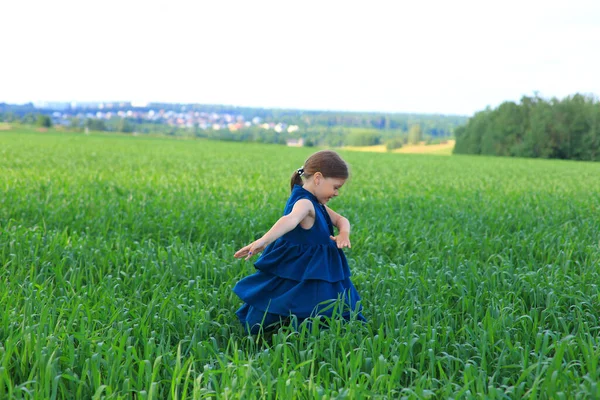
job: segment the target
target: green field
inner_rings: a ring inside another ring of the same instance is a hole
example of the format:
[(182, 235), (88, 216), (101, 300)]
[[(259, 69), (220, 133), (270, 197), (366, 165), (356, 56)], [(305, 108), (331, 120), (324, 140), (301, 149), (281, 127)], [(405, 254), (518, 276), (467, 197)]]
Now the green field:
[(352, 177), (329, 206), (348, 217), (352, 225), (352, 249), (346, 252), (368, 324), (332, 322), (328, 330), (282, 329), (267, 341), (245, 335), (234, 314), (241, 302), (231, 291), (236, 281), (253, 272), (253, 265), (233, 258), (234, 251), (265, 232), (281, 214), (289, 192), (289, 177), (315, 149), (235, 143), (118, 136), (4, 131), (0, 133), (0, 336), (0, 398), (36, 399), (108, 399), (261, 398), (301, 399), (422, 398), (549, 398), (553, 399), (600, 398), (600, 164), (524, 159), (347, 152), (341, 154), (351, 164)]

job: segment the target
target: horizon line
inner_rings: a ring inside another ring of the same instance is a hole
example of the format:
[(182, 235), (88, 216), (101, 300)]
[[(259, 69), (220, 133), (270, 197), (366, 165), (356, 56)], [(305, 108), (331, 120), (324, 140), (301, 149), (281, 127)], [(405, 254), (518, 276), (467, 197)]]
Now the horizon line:
[(109, 104), (121, 104), (125, 103), (135, 108), (147, 108), (153, 104), (163, 104), (187, 106), (215, 106), (248, 109), (292, 111), (320, 112), (331, 113), (342, 113), (357, 114), (361, 113), (382, 114), (427, 115), (469, 117), (475, 114), (459, 114), (435, 112), (390, 111), (365, 110), (329, 109), (305, 108), (283, 107), (250, 106), (219, 103), (174, 102), (170, 101), (154, 101), (142, 102), (129, 100), (125, 101), (50, 101), (41, 100), (35, 101), (17, 102), (13, 103), (0, 100), (0, 104), (23, 106), (29, 104), (33, 105), (37, 109), (54, 109), (47, 107), (39, 107), (35, 104), (42, 104), (46, 103), (51, 104), (75, 105), (94, 104), (102, 105)]

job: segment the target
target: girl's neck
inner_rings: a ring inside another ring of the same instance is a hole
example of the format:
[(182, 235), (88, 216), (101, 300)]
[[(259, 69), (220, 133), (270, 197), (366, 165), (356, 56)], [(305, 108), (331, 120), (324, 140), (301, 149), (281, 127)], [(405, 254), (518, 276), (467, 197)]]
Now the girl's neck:
[(306, 190), (308, 191), (316, 197), (316, 193), (314, 184), (312, 184), (314, 183), (310, 181), (305, 183), (304, 183), (302, 187)]

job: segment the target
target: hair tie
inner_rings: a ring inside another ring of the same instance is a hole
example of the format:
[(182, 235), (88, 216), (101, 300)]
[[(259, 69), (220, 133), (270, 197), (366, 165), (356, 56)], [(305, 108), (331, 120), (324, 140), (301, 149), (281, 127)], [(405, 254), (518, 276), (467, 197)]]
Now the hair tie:
[(298, 175), (301, 176), (304, 174), (304, 168), (303, 166), (301, 167), (297, 170)]

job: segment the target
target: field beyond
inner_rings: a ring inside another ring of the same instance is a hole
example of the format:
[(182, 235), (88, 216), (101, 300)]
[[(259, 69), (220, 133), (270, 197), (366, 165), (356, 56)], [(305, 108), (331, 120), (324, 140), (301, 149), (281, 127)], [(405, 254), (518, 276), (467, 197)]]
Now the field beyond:
[(330, 205), (352, 223), (352, 248), (346, 252), (368, 323), (331, 321), (329, 329), (283, 328), (265, 341), (245, 335), (234, 314), (241, 302), (231, 291), (236, 282), (254, 271), (252, 264), (232, 258), (235, 250), (259, 237), (279, 218), (289, 193), (289, 178), (314, 149), (212, 141), (0, 130), (0, 288), (0, 398), (42, 399), (104, 398), (108, 399), (265, 398), (291, 399), (432, 398), (546, 399), (600, 398), (600, 231), (600, 164), (592, 163), (464, 156), (447, 157), (342, 151), (353, 175)]
[(387, 152), (405, 154), (451, 155), (455, 144), (455, 140), (448, 140), (446, 143), (426, 145), (423, 143), (415, 145), (406, 145), (400, 148), (388, 151), (385, 145), (363, 146), (347, 146), (343, 148), (346, 150), (372, 152), (382, 153), (380, 152)]

